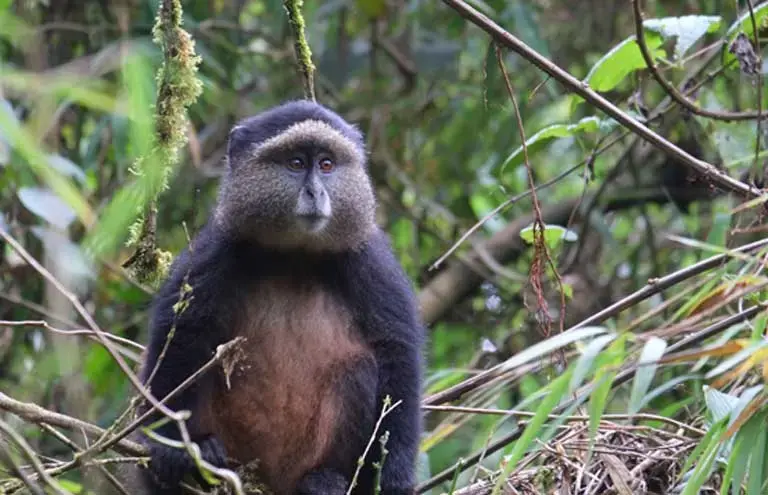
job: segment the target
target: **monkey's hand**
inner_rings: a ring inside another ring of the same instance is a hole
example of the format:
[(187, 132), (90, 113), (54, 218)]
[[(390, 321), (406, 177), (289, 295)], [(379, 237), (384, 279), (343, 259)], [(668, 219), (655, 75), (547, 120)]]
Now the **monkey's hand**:
[[(208, 488), (208, 484), (204, 480), (193, 459), (185, 449), (172, 447), (155, 442), (150, 442), (148, 446), (150, 453), (149, 469), (153, 477), (162, 487), (173, 488), (177, 487), (187, 474), (191, 474), (203, 487)], [(202, 459), (217, 467), (226, 467), (226, 452), (220, 441), (214, 435), (210, 435), (194, 441), (200, 449)]]
[(416, 488), (398, 489), (390, 489), (382, 488), (379, 495), (416, 495)]
[(330, 469), (316, 469), (306, 474), (302, 479), (297, 490), (297, 495), (342, 495), (346, 494), (349, 481), (342, 474)]

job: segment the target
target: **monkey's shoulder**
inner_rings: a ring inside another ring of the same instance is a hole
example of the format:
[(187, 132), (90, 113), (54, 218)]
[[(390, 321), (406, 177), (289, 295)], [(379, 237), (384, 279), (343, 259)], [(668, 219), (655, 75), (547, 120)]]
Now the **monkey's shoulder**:
[[(323, 255), (279, 252), (254, 245), (229, 240), (209, 224), (175, 260), (168, 279), (159, 291), (155, 301), (154, 325), (168, 328), (181, 317), (191, 324), (224, 327), (230, 327), (238, 323), (232, 320), (247, 314), (252, 321), (267, 320), (271, 318), (334, 318), (346, 322), (354, 321), (360, 330), (373, 329), (378, 332), (383, 328), (391, 332), (404, 332), (417, 339), (422, 336), (415, 296), (410, 282), (395, 256), (385, 233), (377, 228), (365, 243), (355, 250)], [(182, 315), (178, 315), (180, 295), (190, 299)]]

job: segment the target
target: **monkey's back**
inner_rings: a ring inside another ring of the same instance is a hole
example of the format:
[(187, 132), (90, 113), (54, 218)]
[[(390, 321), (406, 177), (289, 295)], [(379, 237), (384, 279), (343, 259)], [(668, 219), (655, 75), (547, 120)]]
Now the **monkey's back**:
[[(350, 308), (316, 281), (293, 274), (277, 274), (238, 289), (238, 313), (235, 317), (235, 334), (246, 338), (241, 356), (230, 377), (231, 388), (216, 387), (208, 419), (211, 431), (220, 437), (229, 455), (244, 464), (258, 458), (260, 473), (276, 494), (292, 493), (302, 474), (320, 464), (331, 451), (341, 447), (333, 444), (347, 426), (364, 430), (373, 415), (375, 391), (366, 382), (375, 383), (375, 362), (354, 323)], [(352, 469), (355, 459), (351, 457), (346, 461)], [(350, 389), (349, 379), (359, 382)], [(364, 410), (355, 416), (354, 411), (362, 406)]]

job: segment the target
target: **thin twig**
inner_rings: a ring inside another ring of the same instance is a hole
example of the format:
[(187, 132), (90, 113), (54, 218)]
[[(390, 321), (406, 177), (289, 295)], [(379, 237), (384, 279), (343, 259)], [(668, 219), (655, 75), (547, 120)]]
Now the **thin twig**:
[[(105, 430), (95, 425), (70, 416), (48, 410), (34, 403), (22, 402), (12, 398), (0, 391), (0, 409), (10, 412), (32, 423), (53, 425), (73, 431), (83, 433), (89, 436), (98, 437), (104, 434)], [(143, 456), (148, 454), (146, 449), (138, 443), (128, 440), (113, 441), (114, 450), (122, 454)]]
[(357, 483), (358, 476), (364, 465), (364, 461), (374, 441), (383, 420), (389, 413), (401, 404), (400, 400), (390, 406), (389, 403), (391, 399), (388, 395), (384, 401), (384, 406), (366, 447), (362, 455), (359, 457), (356, 469), (351, 482), (345, 495), (351, 495), (351, 494)]
[[(0, 326), (18, 327), (19, 326), (29, 326), (40, 327), (54, 333), (69, 335), (85, 335), (91, 337), (95, 337), (97, 333), (89, 329), (61, 329), (51, 326), (47, 321), (41, 320), (0, 320)], [(132, 347), (138, 351), (143, 353), (144, 346), (129, 339), (106, 332), (103, 333), (106, 337), (118, 343)], [(135, 360), (135, 356), (130, 357)]]
[[(525, 418), (531, 418), (535, 416), (535, 412), (512, 410), (479, 408), (475, 407), (453, 406), (442, 405), (440, 406), (423, 406), (423, 409), (432, 411), (443, 412), (455, 412), (469, 414), (479, 414), (490, 415), (511, 416)], [(601, 421), (618, 421), (625, 420), (629, 421), (638, 420), (657, 421), (667, 423), (681, 429), (685, 429), (699, 436), (704, 436), (706, 432), (697, 428), (670, 418), (658, 415), (644, 413), (630, 414), (605, 414), (601, 416)], [(583, 422), (591, 419), (590, 415), (573, 415), (565, 416), (557, 414), (549, 414), (548, 418), (552, 420), (558, 420), (562, 419), (568, 422)]]

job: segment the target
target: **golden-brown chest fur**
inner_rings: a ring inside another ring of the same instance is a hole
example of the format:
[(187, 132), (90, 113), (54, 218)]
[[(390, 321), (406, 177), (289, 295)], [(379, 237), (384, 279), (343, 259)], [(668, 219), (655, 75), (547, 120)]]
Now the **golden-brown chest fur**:
[(238, 364), (231, 378), (231, 390), (220, 386), (212, 401), (212, 432), (221, 438), (229, 456), (245, 463), (258, 459), (261, 473), (276, 494), (291, 493), (302, 474), (316, 466), (328, 451), (336, 431), (342, 399), (338, 393), (336, 380), (352, 362), (369, 354), (353, 326), (353, 320), (348, 310), (326, 291), (314, 284), (292, 280), (275, 279), (248, 290), (243, 311), (237, 318), (237, 334), (246, 337), (244, 358)]

